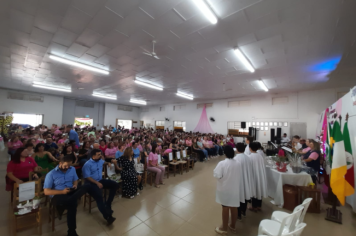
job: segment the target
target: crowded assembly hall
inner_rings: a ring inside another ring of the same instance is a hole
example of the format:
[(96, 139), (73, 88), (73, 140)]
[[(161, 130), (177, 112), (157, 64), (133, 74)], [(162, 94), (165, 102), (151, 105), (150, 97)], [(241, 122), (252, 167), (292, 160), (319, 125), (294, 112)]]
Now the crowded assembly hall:
[(65, 0), (0, 0), (0, 173), (3, 177), (0, 183), (0, 236), (215, 236), (219, 235), (262, 236), (316, 236), (331, 235), (354, 236), (356, 231), (355, 163), (356, 159), (356, 33), (356, 2), (350, 0)]

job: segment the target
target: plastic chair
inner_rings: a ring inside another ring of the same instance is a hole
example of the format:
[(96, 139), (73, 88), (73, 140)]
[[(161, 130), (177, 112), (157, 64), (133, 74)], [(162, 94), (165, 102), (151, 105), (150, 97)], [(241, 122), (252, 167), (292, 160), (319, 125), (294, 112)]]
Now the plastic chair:
[(297, 206), (294, 212), (288, 215), (283, 219), (281, 223), (276, 221), (270, 220), (263, 220), (260, 222), (258, 234), (260, 235), (277, 236), (287, 235), (287, 234), (292, 232), (296, 229), (298, 225), (297, 222), (301, 215), (304, 208), (304, 207), (300, 205), (301, 206)]
[[(289, 233), (283, 234), (281, 235), (286, 236), (300, 236), (302, 232), (307, 225), (308, 224), (302, 223), (298, 225), (294, 231)], [(260, 236), (266, 236), (264, 235), (257, 235)]]
[[(298, 205), (304, 207), (304, 209), (302, 213), (297, 222), (297, 224), (299, 223), (303, 223), (305, 215), (307, 211), (311, 201), (312, 201), (312, 198), (306, 198), (301, 205)], [(270, 219), (281, 223), (286, 216), (291, 215), (285, 212), (279, 211), (274, 211)], [(292, 211), (295, 212), (298, 206)]]

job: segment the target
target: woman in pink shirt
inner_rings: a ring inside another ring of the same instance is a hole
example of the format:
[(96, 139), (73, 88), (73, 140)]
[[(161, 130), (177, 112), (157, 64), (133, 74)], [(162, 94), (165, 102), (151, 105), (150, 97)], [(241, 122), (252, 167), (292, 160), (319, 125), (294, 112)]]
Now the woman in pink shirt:
[(8, 152), (11, 156), (12, 155), (16, 152), (16, 150), (19, 148), (23, 146), (23, 144), (19, 139), (17, 136), (13, 136), (10, 141), (10, 142), (7, 143), (8, 148)]
[(105, 151), (105, 157), (106, 159), (110, 159), (110, 161), (115, 158), (116, 151), (117, 151), (114, 147), (114, 146), (113, 142), (109, 142), (107, 146), (107, 149)]
[(159, 185), (159, 184), (163, 185), (163, 179), (165, 172), (165, 167), (159, 166), (158, 160), (158, 156), (156, 152), (157, 146), (158, 145), (154, 144), (152, 146), (152, 150), (149, 155), (148, 158), (147, 169), (148, 171), (156, 173), (155, 186), (157, 188), (161, 187)]

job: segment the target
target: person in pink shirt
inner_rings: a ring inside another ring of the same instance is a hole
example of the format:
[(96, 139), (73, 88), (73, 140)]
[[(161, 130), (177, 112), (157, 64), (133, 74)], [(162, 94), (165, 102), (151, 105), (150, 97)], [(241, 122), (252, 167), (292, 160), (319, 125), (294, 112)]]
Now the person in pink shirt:
[(191, 136), (188, 136), (185, 142), (186, 146), (191, 147), (192, 145), (192, 141), (190, 137)]
[(114, 149), (114, 145), (113, 142), (109, 142), (107, 146), (107, 149), (105, 151), (105, 158), (111, 162), (111, 160), (115, 158), (116, 151), (117, 151), (115, 147)]
[(306, 144), (308, 147), (303, 149), (297, 152), (304, 155), (305, 154), (311, 150), (309, 149), (311, 149), (309, 145), (310, 145), (309, 139), (306, 140)]
[(16, 152), (16, 150), (19, 148), (23, 146), (23, 144), (19, 139), (17, 136), (13, 136), (10, 140), (11, 141), (7, 143), (8, 148), (8, 152), (11, 156), (12, 155)]
[(163, 179), (165, 172), (165, 167), (161, 166), (159, 166), (158, 160), (158, 156), (156, 152), (157, 145), (155, 144), (153, 144), (152, 149), (148, 157), (147, 169), (148, 171), (156, 173), (155, 186), (157, 188), (161, 187), (159, 185), (159, 184), (163, 185)]
[(105, 153), (108, 146), (106, 145), (106, 141), (107, 140), (103, 139), (100, 141), (100, 145), (99, 149), (104, 153)]

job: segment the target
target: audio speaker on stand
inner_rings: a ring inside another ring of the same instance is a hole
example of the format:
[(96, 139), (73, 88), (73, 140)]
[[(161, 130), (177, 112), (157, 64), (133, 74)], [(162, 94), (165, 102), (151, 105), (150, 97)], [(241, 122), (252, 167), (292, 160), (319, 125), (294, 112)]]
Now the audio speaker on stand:
[(254, 128), (253, 127), (249, 127), (249, 136), (253, 137), (254, 135), (253, 134), (253, 130)]
[(270, 138), (271, 142), (273, 142), (274, 144), (275, 140), (275, 130), (276, 129), (272, 128), (270, 130)]
[(276, 139), (277, 144), (281, 144), (281, 139), (282, 133), (281, 135), (282, 129), (281, 128), (277, 128), (277, 136), (276, 134), (277, 138), (277, 141)]
[(246, 128), (246, 122), (241, 122), (241, 128), (244, 129)]

